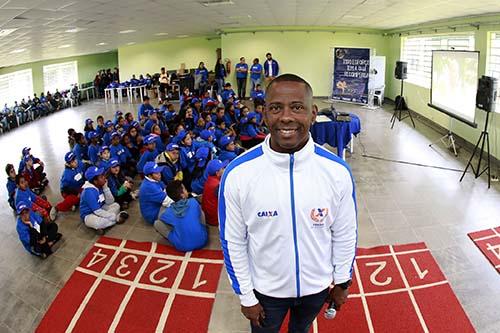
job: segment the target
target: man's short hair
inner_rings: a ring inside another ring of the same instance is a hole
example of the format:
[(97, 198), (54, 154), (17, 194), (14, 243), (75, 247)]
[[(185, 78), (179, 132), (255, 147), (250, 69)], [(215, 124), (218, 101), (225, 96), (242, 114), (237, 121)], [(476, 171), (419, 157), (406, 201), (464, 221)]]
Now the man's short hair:
[(143, 101), (145, 101), (150, 100), (149, 96), (146, 95), (143, 97)]
[(267, 53), (266, 54), (266, 58), (267, 56), (271, 56), (273, 55), (269, 52)]
[(246, 59), (244, 57), (240, 57), (240, 61)]
[(306, 88), (307, 93), (313, 96), (313, 93), (312, 88), (308, 82), (302, 78), (297, 75), (286, 73), (288, 74), (283, 74), (277, 77), (271, 81), (267, 88), (266, 95), (267, 96), (271, 90), (273, 86), (281, 82), (296, 82), (304, 84)]
[(166, 192), (169, 197), (175, 202), (179, 201), (182, 197), (181, 197), (183, 190), (183, 186), (182, 181), (178, 180), (175, 180), (167, 184), (166, 188)]

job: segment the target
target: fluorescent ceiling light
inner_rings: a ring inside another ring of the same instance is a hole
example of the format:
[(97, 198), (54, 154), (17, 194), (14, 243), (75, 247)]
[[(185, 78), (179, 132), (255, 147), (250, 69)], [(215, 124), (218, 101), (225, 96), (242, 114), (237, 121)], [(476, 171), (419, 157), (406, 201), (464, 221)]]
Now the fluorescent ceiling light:
[(104, 42), (103, 42), (96, 44), (98, 46), (103, 46), (108, 44)]
[(232, 5), (235, 3), (231, 0), (209, 0), (211, 1), (207, 1), (201, 2), (202, 5), (206, 7), (216, 6), (227, 5)]
[(188, 35), (177, 35), (176, 37), (181, 38), (185, 38), (190, 36)]
[(65, 44), (58, 47), (58, 48), (62, 49), (63, 48), (67, 48), (71, 47), (71, 44)]
[(72, 28), (65, 30), (65, 32), (70, 33), (76, 33), (87, 29), (83, 28), (79, 28), (75, 27), (77, 28)]
[(127, 45), (133, 45), (137, 43), (134, 42), (131, 42), (127, 43)]
[(169, 34), (166, 32), (161, 32), (159, 33), (155, 33), (155, 36), (164, 36)]
[(17, 49), (10, 52), (12, 54), (16, 53), (20, 53), (26, 51), (26, 49), (24, 48), (20, 49)]
[(124, 31), (119, 31), (120, 34), (126, 34), (136, 32), (136, 30), (122, 30)]
[(17, 28), (13, 28), (15, 29), (1, 29), (0, 32), (0, 37), (3, 37), (8, 35), (17, 30)]

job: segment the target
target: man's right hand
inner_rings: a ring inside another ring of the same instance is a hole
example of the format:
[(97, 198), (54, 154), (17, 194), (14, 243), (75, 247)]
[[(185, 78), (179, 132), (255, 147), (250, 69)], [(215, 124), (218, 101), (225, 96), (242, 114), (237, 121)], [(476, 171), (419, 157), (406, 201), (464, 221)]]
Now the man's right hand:
[(261, 303), (257, 303), (256, 305), (248, 307), (242, 306), (241, 307), (241, 311), (244, 316), (251, 321), (252, 325), (257, 327), (261, 327), (261, 323), (265, 318), (265, 313), (263, 307), (259, 304)]

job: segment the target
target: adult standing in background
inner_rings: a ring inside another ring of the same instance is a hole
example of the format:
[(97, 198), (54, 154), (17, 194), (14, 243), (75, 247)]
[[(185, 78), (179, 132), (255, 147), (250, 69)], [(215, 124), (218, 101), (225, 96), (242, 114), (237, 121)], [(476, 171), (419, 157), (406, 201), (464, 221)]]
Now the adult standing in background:
[(266, 60), (264, 64), (264, 66), (265, 78), (268, 83), (269, 84), (273, 79), (279, 75), (279, 65), (277, 61), (272, 58), (272, 54), (268, 52), (266, 55)]
[(225, 83), (225, 79), (227, 75), (225, 66), (224, 65), (221, 58), (218, 58), (215, 67), (215, 79), (218, 87), (217, 88), (217, 95), (221, 95)]
[(200, 62), (198, 67), (195, 71), (195, 90), (197, 90), (199, 96), (202, 96), (205, 92), (206, 88), (208, 84), (208, 71), (204, 64), (204, 62)]
[(336, 155), (313, 142), (309, 130), (317, 115), (317, 106), (313, 104), (313, 93), (310, 85), (304, 79), (292, 74), (285, 74), (271, 81), (267, 90), (264, 116), (265, 122), (270, 131), (264, 142), (233, 160), (226, 169), (221, 180), (219, 194), (219, 212), (220, 234), (225, 264), (233, 289), (240, 299), (242, 313), (251, 323), (253, 333), (278, 333), (286, 315), (290, 311), (289, 332), (306, 333), (325, 302), (332, 300), (338, 309), (346, 302), (352, 274), (357, 240), (356, 205), (353, 179), (348, 165)]
[(263, 68), (261, 64), (260, 65), (259, 60), (260, 59), (256, 58), (253, 60), (253, 64), (250, 69), (251, 74), (250, 76), (252, 84), (252, 91), (254, 91), (256, 86), (261, 83), (261, 79)]
[(168, 88), (168, 82), (169, 84), (168, 77), (165, 67), (162, 67), (161, 70), (159, 81), (160, 86), (159, 84), (160, 99), (162, 102), (164, 101), (166, 97), (166, 93)]
[(248, 73), (248, 66), (245, 62), (245, 58), (241, 57), (239, 63), (235, 65), (237, 84), (238, 96), (240, 100), (244, 100), (245, 99), (246, 91), (246, 85)]

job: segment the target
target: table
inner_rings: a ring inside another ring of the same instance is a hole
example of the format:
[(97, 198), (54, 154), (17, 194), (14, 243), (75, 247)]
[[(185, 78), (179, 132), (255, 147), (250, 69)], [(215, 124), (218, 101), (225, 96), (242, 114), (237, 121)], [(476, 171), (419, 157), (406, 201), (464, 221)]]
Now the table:
[(315, 143), (322, 145), (327, 143), (331, 146), (337, 148), (338, 155), (343, 159), (345, 159), (344, 151), (350, 142), (350, 152), (353, 153), (353, 137), (359, 133), (361, 129), (360, 120), (358, 116), (350, 113), (351, 121), (349, 122), (327, 121), (315, 122), (310, 130)]
[(141, 85), (137, 86), (129, 86), (128, 89), (129, 102), (130, 103), (132, 103), (132, 98), (135, 102), (135, 98), (134, 93), (135, 89), (139, 89), (140, 93), (140, 102), (142, 103), (143, 98), (145, 94), (144, 92), (147, 86), (145, 85)]
[(108, 92), (110, 96), (110, 100), (114, 105), (115, 101), (115, 97), (114, 92), (115, 88), (107, 88), (103, 91), (105, 91), (105, 101), (106, 105), (108, 102)]
[(89, 86), (91, 87), (88, 87), (80, 89), (80, 92), (84, 92), (86, 93), (87, 101), (91, 100), (90, 99), (89, 96), (89, 92), (91, 89), (92, 93), (92, 98), (95, 98), (95, 87), (93, 86)]

